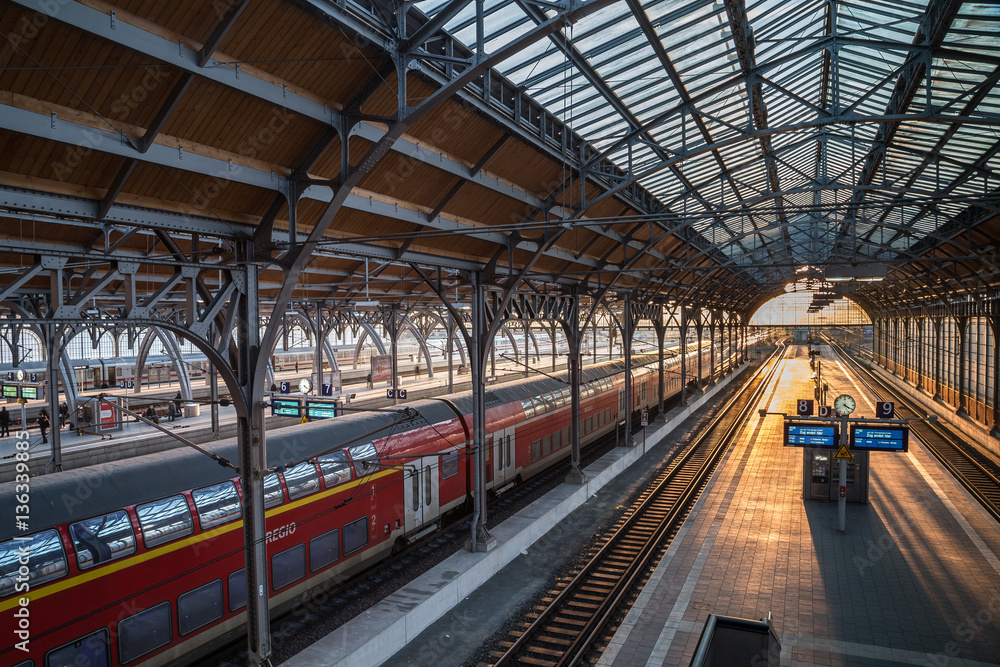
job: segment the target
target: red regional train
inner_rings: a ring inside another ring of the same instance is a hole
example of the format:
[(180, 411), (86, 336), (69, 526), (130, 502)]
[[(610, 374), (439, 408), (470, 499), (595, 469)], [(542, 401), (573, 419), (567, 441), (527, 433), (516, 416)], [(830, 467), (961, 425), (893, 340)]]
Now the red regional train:
[[(12, 642), (0, 650), (0, 662), (18, 667), (113, 666), (184, 664), (244, 632), (246, 599), (240, 486), (232, 471), (191, 449), (179, 449), (0, 485), (0, 509), (12, 523), (17, 503), (30, 506), (27, 530), (0, 543), (0, 627)], [(268, 475), (265, 486), (269, 603), (277, 614), (304, 601), (310, 590), (335, 578), (342, 581), (409, 541), (436, 528), (444, 514), (467, 505), (471, 486), (471, 394), (465, 393), (407, 403), (404, 412), (358, 413), (267, 434), (268, 465), (281, 471)], [(488, 487), (497, 493), (570, 455), (570, 388), (558, 379), (541, 376), (486, 389)], [(623, 362), (605, 362), (581, 371), (580, 442), (589, 443), (612, 431), (625, 413)], [(634, 357), (632, 411), (658, 404), (657, 356)], [(667, 359), (666, 395), (679, 391), (678, 355)], [(204, 447), (234, 462), (238, 459), (234, 441)], [(689, 352), (689, 368), (697, 369), (697, 355)]]

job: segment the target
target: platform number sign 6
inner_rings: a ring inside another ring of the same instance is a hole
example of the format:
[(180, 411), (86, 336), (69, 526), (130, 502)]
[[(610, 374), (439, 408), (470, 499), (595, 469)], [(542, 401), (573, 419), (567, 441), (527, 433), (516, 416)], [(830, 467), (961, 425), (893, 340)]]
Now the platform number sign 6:
[(799, 399), (797, 402), (797, 416), (812, 416), (814, 412), (814, 401), (810, 399)]
[(894, 402), (880, 401), (876, 403), (876, 417), (879, 418), (892, 419), (894, 416)]

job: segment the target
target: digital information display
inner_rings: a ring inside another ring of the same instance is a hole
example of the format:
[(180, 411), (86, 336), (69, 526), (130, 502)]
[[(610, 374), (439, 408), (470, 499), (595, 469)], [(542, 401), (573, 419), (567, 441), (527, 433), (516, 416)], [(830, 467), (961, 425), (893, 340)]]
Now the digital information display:
[(306, 399), (306, 415), (310, 420), (332, 418), (338, 416), (337, 409), (339, 404), (335, 401), (319, 401)]
[(908, 427), (865, 427), (853, 426), (851, 450), (902, 452), (908, 452)]
[(5, 398), (19, 398), (18, 391), (19, 387), (16, 385), (6, 385), (6, 384), (2, 386), (2, 396)]
[(784, 446), (789, 447), (834, 448), (839, 447), (839, 426), (833, 425), (789, 422), (785, 422), (785, 441)]
[(272, 415), (301, 417), (302, 413), (302, 407), (300, 401), (295, 399), (272, 397), (271, 406)]
[(39, 386), (21, 386), (21, 397), (27, 400), (36, 400), (44, 397), (41, 394)]

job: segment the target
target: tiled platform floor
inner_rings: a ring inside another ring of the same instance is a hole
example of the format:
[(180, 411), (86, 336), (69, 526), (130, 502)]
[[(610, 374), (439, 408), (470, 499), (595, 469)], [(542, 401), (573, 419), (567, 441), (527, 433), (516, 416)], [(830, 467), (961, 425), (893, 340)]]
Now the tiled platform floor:
[[(802, 499), (802, 450), (782, 447), (782, 417), (772, 415), (751, 421), (687, 521), (599, 664), (617, 666), (688, 665), (709, 613), (759, 619), (771, 613), (782, 646), (781, 665), (1000, 665), (1000, 527), (947, 475), (913, 437), (908, 454), (872, 453), (869, 504), (848, 504), (846, 533), (837, 531), (837, 503)], [(795, 399), (812, 396), (806, 347), (800, 346), (785, 363), (767, 400), (769, 411), (792, 413)], [(872, 400), (826, 355), (823, 368), (833, 396), (846, 391), (858, 398), (857, 416), (874, 416)]]

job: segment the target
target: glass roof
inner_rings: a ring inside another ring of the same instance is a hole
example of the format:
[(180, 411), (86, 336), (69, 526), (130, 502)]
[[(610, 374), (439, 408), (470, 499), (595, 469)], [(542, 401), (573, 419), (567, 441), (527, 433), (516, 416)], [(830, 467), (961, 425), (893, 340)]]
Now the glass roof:
[[(912, 246), (963, 214), (1000, 186), (999, 67), (993, 63), (1000, 50), (1000, 4), (962, 3), (955, 17), (924, 1), (732, 0), (615, 1), (545, 39), (530, 43), (495, 68), (544, 106), (654, 195), (665, 211), (686, 218), (703, 239), (760, 282), (786, 279), (797, 267), (863, 257), (903, 258)], [(485, 51), (510, 43), (556, 12), (551, 5), (485, 0)], [(473, 49), (476, 42), (476, 4), (469, 3), (444, 28)], [(431, 17), (449, 4), (443, 0), (416, 3)]]

